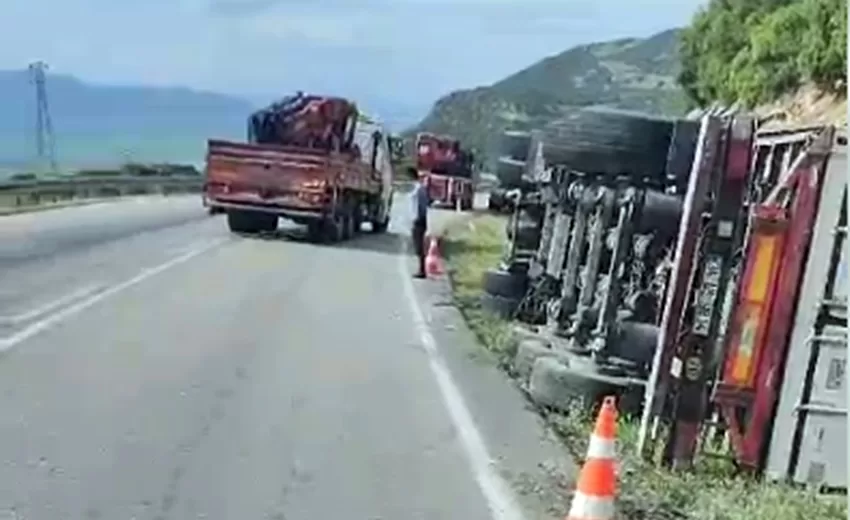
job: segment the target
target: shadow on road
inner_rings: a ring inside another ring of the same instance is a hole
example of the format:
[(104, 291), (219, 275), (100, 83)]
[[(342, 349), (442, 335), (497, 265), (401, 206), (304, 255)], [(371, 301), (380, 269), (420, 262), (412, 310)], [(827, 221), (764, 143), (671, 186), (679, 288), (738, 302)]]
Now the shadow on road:
[(365, 230), (352, 239), (335, 243), (324, 243), (312, 241), (308, 236), (305, 228), (299, 227), (281, 227), (276, 232), (257, 234), (238, 234), (247, 239), (271, 241), (282, 241), (313, 245), (320, 247), (343, 249), (354, 249), (393, 255), (398, 254), (401, 248), (400, 240), (410, 240), (408, 235), (390, 232), (379, 234), (372, 234), (369, 230)]

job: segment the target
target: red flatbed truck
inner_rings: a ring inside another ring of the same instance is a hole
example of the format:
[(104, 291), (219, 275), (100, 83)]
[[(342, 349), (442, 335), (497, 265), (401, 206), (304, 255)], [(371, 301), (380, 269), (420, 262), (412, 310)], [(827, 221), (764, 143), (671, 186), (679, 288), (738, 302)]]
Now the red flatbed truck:
[[(386, 232), (389, 224), (393, 194), (392, 179), (393, 175), (386, 132), (376, 123), (358, 114), (352, 103), (338, 98), (317, 98), (319, 103), (329, 101), (351, 107), (344, 115), (344, 131), (333, 136), (328, 125), (310, 127), (309, 115), (290, 117), (287, 124), (295, 130), (275, 144), (209, 140), (206, 161), (207, 181), (204, 194), (211, 209), (225, 212), (231, 231), (239, 233), (274, 232), (281, 217), (306, 226), (312, 239), (333, 242), (350, 238), (360, 231), (363, 222), (369, 222), (374, 233)], [(337, 120), (329, 124), (336, 125), (341, 122)]]
[(474, 192), (473, 173), (473, 156), (470, 152), (463, 149), (459, 141), (449, 136), (443, 136), (430, 133), (419, 133), (416, 139), (416, 161), (417, 169), (420, 175), (424, 174), (428, 176), (429, 194), (433, 204), (451, 207), (466, 211), (473, 209)]

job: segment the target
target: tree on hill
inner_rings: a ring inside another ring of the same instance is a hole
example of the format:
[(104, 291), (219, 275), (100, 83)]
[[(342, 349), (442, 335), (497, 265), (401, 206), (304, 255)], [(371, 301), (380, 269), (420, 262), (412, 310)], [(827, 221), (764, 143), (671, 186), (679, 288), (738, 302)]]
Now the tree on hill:
[(730, 102), (741, 101), (750, 106), (771, 101), (810, 82), (827, 91), (838, 92), (846, 85), (847, 0), (711, 0), (708, 6), (697, 13), (690, 26), (682, 32), (680, 46), (681, 69), (678, 80), (693, 104), (703, 106), (715, 100)]

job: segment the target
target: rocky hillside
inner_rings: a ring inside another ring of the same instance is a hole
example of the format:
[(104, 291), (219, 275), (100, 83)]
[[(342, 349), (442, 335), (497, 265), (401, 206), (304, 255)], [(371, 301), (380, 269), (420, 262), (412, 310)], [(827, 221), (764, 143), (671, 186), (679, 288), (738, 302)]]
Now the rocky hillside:
[(424, 120), (406, 133), (409, 137), (418, 131), (432, 131), (457, 136), (487, 157), (492, 158), (500, 131), (508, 127), (521, 129), (536, 127), (557, 117), (566, 107), (602, 105), (653, 113), (672, 114), (683, 113), (686, 99), (675, 81), (679, 72), (678, 45), (678, 30), (669, 30), (644, 39), (626, 39), (579, 46), (540, 61), (490, 86), (454, 92), (438, 100)]

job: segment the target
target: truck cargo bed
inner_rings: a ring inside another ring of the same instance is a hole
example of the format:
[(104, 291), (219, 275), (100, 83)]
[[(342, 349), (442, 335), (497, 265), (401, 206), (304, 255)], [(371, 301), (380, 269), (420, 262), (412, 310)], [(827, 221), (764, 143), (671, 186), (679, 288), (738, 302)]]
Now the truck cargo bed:
[(207, 155), (207, 177), (206, 194), (210, 205), (229, 209), (248, 209), (273, 213), (292, 218), (322, 217), (330, 208), (335, 190), (346, 190), (371, 194), (379, 194), (381, 187), (380, 180), (374, 176), (368, 167), (353, 155), (296, 147), (251, 144), (217, 140), (209, 140)]

